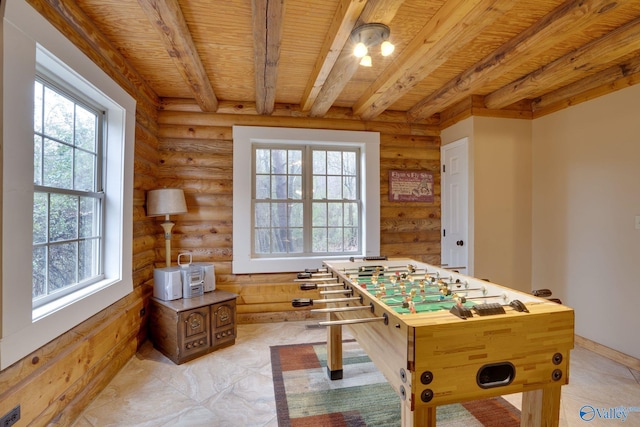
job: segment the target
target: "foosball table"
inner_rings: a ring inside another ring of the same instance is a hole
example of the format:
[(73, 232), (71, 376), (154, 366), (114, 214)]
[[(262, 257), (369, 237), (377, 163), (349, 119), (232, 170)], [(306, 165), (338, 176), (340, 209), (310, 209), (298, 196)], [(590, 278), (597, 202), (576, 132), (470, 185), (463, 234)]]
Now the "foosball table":
[(355, 338), (400, 397), (402, 426), (435, 426), (437, 406), (522, 392), (521, 426), (557, 426), (559, 421), (561, 386), (568, 383), (570, 351), (574, 344), (574, 311), (550, 298), (551, 291), (541, 290), (528, 294), (453, 271), (408, 259), (391, 259), (377, 257), (357, 260), (325, 261), (322, 268), (297, 274), (301, 290), (317, 289), (322, 299), (296, 298), (292, 303), (294, 307), (312, 307), (313, 313), (326, 313), (328, 319), (319, 323), (327, 328), (327, 370), (331, 379), (342, 379), (342, 326), (347, 325)]

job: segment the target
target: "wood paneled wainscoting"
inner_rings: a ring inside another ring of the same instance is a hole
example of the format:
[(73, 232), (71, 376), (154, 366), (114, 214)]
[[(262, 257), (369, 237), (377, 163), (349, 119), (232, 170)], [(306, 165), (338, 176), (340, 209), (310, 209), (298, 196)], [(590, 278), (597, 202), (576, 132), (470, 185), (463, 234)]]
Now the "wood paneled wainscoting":
[[(201, 113), (196, 105), (184, 100), (165, 100), (159, 116), (159, 153), (160, 159), (158, 186), (184, 188), (189, 213), (176, 217), (172, 245), (172, 260), (181, 252), (192, 252), (194, 261), (206, 261), (215, 263), (217, 288), (239, 294), (237, 309), (239, 323), (293, 320), (309, 317), (308, 310), (291, 308), (291, 299), (301, 296), (298, 286), (292, 282), (294, 273), (234, 275), (231, 271), (232, 254), (233, 188), (232, 176), (233, 158), (232, 125), (377, 131), (381, 133), (380, 163), (381, 237), (381, 254), (389, 256), (403, 256), (434, 264), (440, 263), (440, 138), (437, 126), (422, 124), (409, 125), (393, 118), (382, 116), (390, 121), (363, 122), (350, 119), (336, 111), (334, 119), (312, 119), (308, 117), (296, 117), (294, 112), (285, 108), (276, 109), (272, 116), (259, 116), (252, 113), (253, 106), (226, 105), (222, 102), (218, 113)], [(434, 174), (435, 202), (390, 202), (388, 195), (388, 171), (393, 169), (426, 170)], [(159, 225), (156, 237), (156, 258), (159, 267), (163, 265), (164, 254), (161, 231)]]

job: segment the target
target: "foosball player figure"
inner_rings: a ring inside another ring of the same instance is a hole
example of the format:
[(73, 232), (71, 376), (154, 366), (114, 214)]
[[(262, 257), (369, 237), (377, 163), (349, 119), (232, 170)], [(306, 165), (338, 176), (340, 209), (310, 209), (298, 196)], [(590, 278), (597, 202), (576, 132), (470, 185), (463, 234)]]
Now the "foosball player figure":
[(441, 295), (440, 299), (442, 300), (445, 296), (449, 296), (451, 295), (451, 291), (448, 286), (448, 285), (443, 283), (439, 285), (439, 291)]
[(462, 306), (466, 301), (466, 298), (457, 294), (454, 294), (453, 296), (453, 300), (455, 301), (458, 306)]
[(411, 300), (408, 304), (409, 304), (409, 309), (410, 313), (415, 314), (417, 312), (415, 307), (415, 303)]
[(402, 307), (406, 309), (408, 309), (410, 305), (411, 300), (410, 297), (405, 297), (404, 299), (403, 297)]

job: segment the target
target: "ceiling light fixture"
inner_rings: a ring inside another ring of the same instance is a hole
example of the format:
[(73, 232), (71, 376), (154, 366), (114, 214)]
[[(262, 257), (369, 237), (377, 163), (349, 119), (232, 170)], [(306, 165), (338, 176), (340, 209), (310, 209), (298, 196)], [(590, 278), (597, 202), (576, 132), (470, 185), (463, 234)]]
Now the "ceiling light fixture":
[(361, 65), (370, 67), (372, 64), (372, 60), (368, 52), (370, 48), (380, 45), (381, 51), (381, 55), (386, 56), (390, 55), (394, 50), (394, 45), (389, 42), (390, 28), (386, 25), (379, 23), (368, 23), (355, 28), (351, 33), (350, 37), (351, 41), (355, 44), (353, 54), (358, 58), (362, 58), (360, 64)]

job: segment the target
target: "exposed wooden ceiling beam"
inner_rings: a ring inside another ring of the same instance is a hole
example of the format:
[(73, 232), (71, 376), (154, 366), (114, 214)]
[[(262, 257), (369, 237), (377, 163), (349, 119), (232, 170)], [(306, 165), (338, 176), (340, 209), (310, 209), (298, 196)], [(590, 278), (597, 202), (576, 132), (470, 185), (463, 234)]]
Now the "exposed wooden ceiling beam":
[(305, 89), (300, 103), (302, 111), (309, 111), (319, 93), (321, 88), (348, 40), (352, 30), (366, 4), (366, 0), (341, 0), (338, 6), (330, 27), (325, 39), (319, 55), (314, 66), (309, 80)]
[(371, 120), (387, 108), (394, 102), (437, 69), (451, 57), (503, 14), (514, 6), (515, 2), (508, 0), (450, 0), (445, 3), (394, 61), (363, 94), (353, 107), (354, 113), (365, 120)]
[(283, 26), (284, 10), (284, 0), (252, 0), (255, 61), (256, 105), (259, 114), (268, 115), (272, 113), (275, 105), (277, 74)]
[(483, 85), (495, 77), (496, 73), (502, 74), (520, 66), (539, 54), (544, 52), (557, 43), (558, 35), (565, 34), (568, 29), (572, 32), (580, 31), (600, 18), (605, 14), (616, 9), (630, 0), (623, 0), (613, 3), (609, 0), (568, 0), (538, 22), (509, 41), (450, 81), (441, 88), (420, 101), (407, 112), (410, 121), (418, 121), (439, 112), (446, 106), (459, 101), (472, 94)]
[[(358, 69), (359, 63), (357, 59), (353, 55), (351, 49), (351, 43), (347, 43), (343, 49), (326, 79), (310, 111), (311, 117), (321, 117), (329, 110), (339, 95)], [(365, 23), (380, 23), (388, 25), (391, 21), (404, 1), (405, 0), (369, 0), (363, 10), (355, 26), (356, 27)]]
[(610, 63), (640, 49), (640, 17), (622, 26), (602, 37), (589, 43), (529, 74), (497, 90), (485, 97), (485, 103), (488, 108), (499, 109), (511, 104), (520, 99), (535, 97), (540, 87), (555, 86), (569, 81), (577, 76), (582, 77), (585, 69), (589, 69)]
[(185, 19), (177, 0), (137, 0), (151, 23), (161, 35), (162, 40), (168, 53), (184, 79), (201, 109), (206, 112), (216, 112), (218, 101), (197, 51)]
[(532, 110), (535, 117), (539, 117), (596, 97), (627, 87), (631, 86), (640, 82), (640, 56), (620, 64), (618, 64), (586, 78), (546, 94), (533, 100), (532, 103)]

